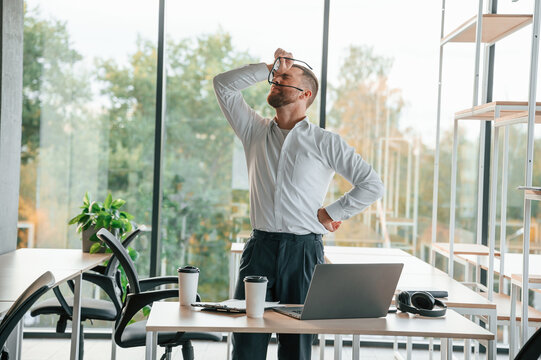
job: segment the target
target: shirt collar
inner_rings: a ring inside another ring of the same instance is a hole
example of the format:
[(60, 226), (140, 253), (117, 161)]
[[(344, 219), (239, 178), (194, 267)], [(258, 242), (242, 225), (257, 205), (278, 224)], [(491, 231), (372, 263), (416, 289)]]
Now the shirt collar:
[[(304, 126), (309, 126), (309, 123), (308, 118), (306, 115), (305, 118), (302, 120), (296, 123), (294, 127), (290, 130), (292, 130), (297, 127)], [(277, 123), (276, 121), (276, 117), (275, 117), (272, 119), (271, 126), (275, 126), (279, 128)]]

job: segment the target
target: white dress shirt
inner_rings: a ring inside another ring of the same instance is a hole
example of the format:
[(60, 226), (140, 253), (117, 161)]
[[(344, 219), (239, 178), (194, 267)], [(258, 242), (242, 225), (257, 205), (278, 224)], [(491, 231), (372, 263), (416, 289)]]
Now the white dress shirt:
[(351, 190), (326, 207), (329, 216), (336, 221), (349, 219), (383, 196), (384, 187), (378, 175), (366, 161), (337, 134), (325, 130), (309, 122), (306, 118), (296, 124), (288, 134), (284, 134), (273, 119), (264, 118), (258, 114), (245, 102), (240, 91), (256, 83), (267, 79), (268, 69), (264, 63), (249, 65), (217, 75), (214, 79), (214, 88), (220, 107), (231, 126), (243, 145), (246, 158), (250, 188), (250, 216), (252, 227), (261, 231), (291, 233), (301, 235), (309, 233), (323, 234), (328, 232), (317, 219), (317, 211), (322, 205), (332, 178), (336, 171), (354, 186)]

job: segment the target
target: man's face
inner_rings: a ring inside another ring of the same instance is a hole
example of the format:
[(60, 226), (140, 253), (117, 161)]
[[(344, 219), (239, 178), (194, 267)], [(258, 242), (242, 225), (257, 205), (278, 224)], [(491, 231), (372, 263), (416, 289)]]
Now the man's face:
[[(299, 96), (302, 93), (298, 90), (290, 87), (285, 87), (273, 84), (272, 84), (266, 101), (274, 108), (278, 108), (293, 103), (298, 100)], [(285, 73), (281, 74), (276, 74), (272, 80), (278, 83), (285, 85), (289, 85), (303, 88), (301, 80), (302, 74), (302, 70), (293, 66), (292, 68)]]

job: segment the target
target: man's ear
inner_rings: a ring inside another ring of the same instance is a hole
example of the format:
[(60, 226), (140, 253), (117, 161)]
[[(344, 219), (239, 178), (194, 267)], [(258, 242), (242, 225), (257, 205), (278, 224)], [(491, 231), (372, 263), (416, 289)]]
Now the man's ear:
[(302, 95), (306, 100), (310, 99), (310, 98), (312, 95), (312, 91), (310, 90), (305, 90)]

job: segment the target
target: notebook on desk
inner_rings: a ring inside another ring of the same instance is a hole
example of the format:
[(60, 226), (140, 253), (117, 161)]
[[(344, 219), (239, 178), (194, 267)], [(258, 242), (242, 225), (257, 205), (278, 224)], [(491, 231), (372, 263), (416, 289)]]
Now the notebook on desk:
[[(229, 299), (221, 302), (198, 302), (191, 304), (194, 307), (200, 307), (205, 310), (209, 310), (225, 312), (234, 313), (246, 313), (246, 300)], [(265, 309), (273, 308), (279, 306), (279, 302), (265, 302)]]
[(308, 291), (304, 306), (298, 307), (285, 307), (273, 308), (278, 312), (302, 320), (329, 319), (362, 318), (374, 318), (386, 316), (388, 312), (402, 270), (404, 265), (400, 263), (390, 264), (321, 264), (317, 265)]

